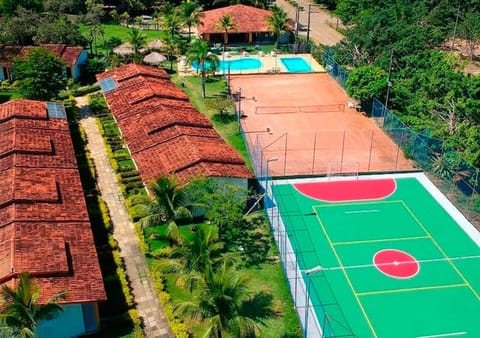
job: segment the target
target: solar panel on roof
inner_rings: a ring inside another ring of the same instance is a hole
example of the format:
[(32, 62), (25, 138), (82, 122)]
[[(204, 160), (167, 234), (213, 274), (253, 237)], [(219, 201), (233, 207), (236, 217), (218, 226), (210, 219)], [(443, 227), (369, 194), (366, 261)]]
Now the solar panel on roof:
[(47, 109), (48, 117), (51, 118), (66, 118), (66, 112), (63, 104), (62, 103), (52, 102), (47, 102)]
[(101, 88), (104, 93), (111, 91), (117, 88), (117, 84), (116, 83), (112, 77), (108, 77), (99, 81), (99, 84)]

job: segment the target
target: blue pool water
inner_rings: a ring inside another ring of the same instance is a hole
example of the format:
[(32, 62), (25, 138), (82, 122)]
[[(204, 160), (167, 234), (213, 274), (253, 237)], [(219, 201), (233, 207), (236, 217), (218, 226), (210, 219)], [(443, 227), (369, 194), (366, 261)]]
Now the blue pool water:
[(287, 68), (288, 72), (311, 72), (312, 68), (303, 57), (293, 57), (283, 58), (281, 57), (280, 59), (283, 65)]
[[(263, 66), (263, 64), (260, 60), (253, 58), (241, 58), (237, 59), (221, 61), (218, 68), (217, 71), (229, 71), (227, 70), (233, 71), (252, 70), (257, 69)], [(199, 69), (198, 63), (193, 61), (192, 65), (194, 69)], [(207, 69), (210, 68), (210, 64), (206, 63)]]

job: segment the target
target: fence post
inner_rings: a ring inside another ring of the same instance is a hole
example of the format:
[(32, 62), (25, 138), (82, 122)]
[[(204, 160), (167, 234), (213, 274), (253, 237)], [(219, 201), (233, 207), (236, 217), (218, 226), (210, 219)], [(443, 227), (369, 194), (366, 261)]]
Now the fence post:
[(374, 131), (373, 129), (371, 133), (370, 148), (369, 154), (368, 167), (367, 172), (370, 172), (371, 160), (373, 148)]
[(285, 142), (284, 159), (284, 177), (286, 174), (287, 158), (287, 154), (288, 140), (287, 142), (288, 137), (288, 133), (286, 131), (285, 133)]
[(343, 171), (343, 166), (344, 152), (345, 142), (346, 132), (344, 129), (343, 133), (342, 146), (341, 156), (340, 167), (340, 173), (344, 172)]
[(316, 151), (316, 130), (314, 133), (314, 142), (313, 153), (313, 157), (312, 162), (313, 160), (312, 167), (312, 174), (314, 174), (315, 167)]

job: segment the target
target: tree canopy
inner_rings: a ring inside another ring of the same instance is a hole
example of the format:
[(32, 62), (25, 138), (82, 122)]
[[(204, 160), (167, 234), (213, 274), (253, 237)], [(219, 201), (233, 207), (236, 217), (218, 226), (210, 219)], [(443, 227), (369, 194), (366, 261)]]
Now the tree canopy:
[[(368, 105), (373, 96), (385, 102), (388, 82), (391, 86), (389, 93), (388, 108), (395, 113), (412, 128), (421, 131), (429, 130), (433, 136), (444, 139), (458, 151), (465, 154), (472, 165), (480, 166), (480, 159), (475, 141), (478, 137), (474, 131), (479, 128), (480, 114), (479, 106), (480, 95), (478, 78), (464, 73), (464, 66), (469, 58), (474, 57), (473, 51), (480, 41), (480, 29), (479, 24), (480, 2), (471, 0), (457, 2), (442, 0), (437, 1), (423, 0), (416, 1), (398, 0), (373, 1), (369, 0), (339, 0), (335, 1), (321, 1), (335, 10), (336, 14), (347, 24), (346, 38), (335, 47), (335, 58), (342, 64), (353, 69), (347, 84), (347, 89), (350, 95)], [(450, 50), (454, 42), (466, 46), (471, 53), (467, 58), (462, 58), (456, 50)], [(469, 135), (469, 142), (459, 142), (460, 134)]]
[(19, 91), (22, 97), (31, 99), (48, 100), (56, 96), (60, 91), (66, 87), (67, 81), (64, 62), (59, 58), (51, 54), (47, 51), (41, 48), (35, 48), (24, 58), (14, 58), (13, 70), (14, 78), (18, 81)]

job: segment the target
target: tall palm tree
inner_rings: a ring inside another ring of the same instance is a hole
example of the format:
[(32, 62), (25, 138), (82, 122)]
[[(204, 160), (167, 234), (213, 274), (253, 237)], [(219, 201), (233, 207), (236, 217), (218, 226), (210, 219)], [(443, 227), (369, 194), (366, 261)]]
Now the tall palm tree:
[(24, 338), (35, 337), (35, 332), (38, 325), (41, 321), (55, 316), (64, 310), (57, 303), (57, 301), (66, 297), (66, 293), (62, 291), (55, 294), (48, 300), (46, 304), (38, 304), (38, 300), (40, 295), (40, 291), (37, 285), (33, 282), (28, 273), (23, 273), (19, 275), (19, 281), (15, 290), (6, 285), (2, 286), (0, 294), (2, 309), (0, 315), (0, 322), (5, 325), (10, 337), (20, 337)]
[[(220, 259), (224, 247), (224, 243), (220, 242), (218, 236), (217, 232), (214, 226), (205, 225), (198, 228), (189, 236), (182, 235), (181, 244), (169, 250), (161, 249), (154, 253), (153, 256), (158, 259), (155, 265), (155, 269), (166, 272), (182, 272), (182, 278), (185, 278), (185, 282), (192, 288), (197, 278), (197, 273), (204, 273), (209, 266), (217, 264)], [(193, 276), (193, 279), (188, 278)]]
[(165, 50), (167, 55), (170, 62), (170, 71), (174, 70), (173, 69), (173, 63), (176, 55), (178, 55), (180, 51), (180, 39), (177, 35), (173, 37), (169, 35), (165, 35), (162, 40), (164, 43)]
[(162, 176), (149, 187), (152, 194), (152, 199), (144, 206), (147, 210), (148, 216), (144, 217), (139, 221), (142, 228), (155, 225), (168, 224), (168, 234), (170, 238), (177, 241), (182, 241), (175, 221), (182, 219), (191, 219), (192, 215), (189, 209), (193, 206), (189, 200), (184, 188), (174, 174), (169, 176)]
[(228, 43), (228, 32), (236, 28), (236, 23), (235, 23), (230, 15), (224, 15), (219, 21), (217, 24), (217, 28), (223, 30), (224, 32), (224, 52)]
[(202, 11), (202, 7), (197, 4), (197, 2), (191, 2), (183, 1), (180, 10), (181, 16), (185, 23), (188, 28), (188, 42), (192, 41), (191, 40), (191, 30), (192, 26), (202, 24), (201, 18), (203, 18), (204, 14)]
[[(207, 266), (207, 268), (200, 279), (192, 300), (180, 303), (175, 308), (176, 313), (201, 322), (204, 329), (203, 337), (211, 337), (220, 338), (229, 335), (237, 337), (248, 337), (255, 336), (260, 331), (260, 325), (265, 325), (265, 320), (273, 315), (271, 308), (271, 297), (270, 302), (262, 302), (256, 301), (259, 294), (253, 296), (248, 286), (248, 279), (237, 271), (235, 270), (235, 266), (226, 261), (217, 272), (211, 266)], [(256, 307), (255, 311), (251, 311), (253, 306)]]
[(179, 31), (182, 25), (181, 23), (181, 19), (179, 15), (177, 10), (174, 10), (174, 11), (170, 13), (165, 15), (163, 19), (163, 26), (165, 30), (169, 33), (172, 39), (174, 38), (176, 34), (178, 34)]
[(272, 13), (272, 15), (267, 17), (266, 19), (269, 27), (276, 38), (276, 42), (275, 45), (278, 46), (280, 35), (284, 30), (288, 17), (286, 12), (281, 8), (277, 6), (273, 6), (271, 9)]
[(206, 96), (206, 75), (208, 71), (215, 72), (219, 65), (219, 61), (217, 57), (213, 54), (209, 52), (208, 43), (204, 40), (199, 39), (193, 41), (190, 48), (187, 52), (187, 64), (191, 65), (196, 62), (197, 69), (200, 73), (202, 78), (202, 97), (205, 98)]
[(128, 41), (132, 46), (132, 48), (134, 52), (134, 56), (135, 60), (139, 60), (140, 58), (140, 49), (146, 46), (147, 40), (147, 39), (146, 35), (142, 33), (139, 29), (135, 28), (132, 28), (130, 32), (129, 31)]

